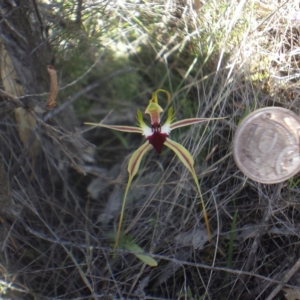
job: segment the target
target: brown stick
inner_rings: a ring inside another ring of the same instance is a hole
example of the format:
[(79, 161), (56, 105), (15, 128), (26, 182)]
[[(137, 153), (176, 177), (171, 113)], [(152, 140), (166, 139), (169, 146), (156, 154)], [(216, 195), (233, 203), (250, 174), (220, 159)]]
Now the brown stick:
[(277, 286), (268, 297), (266, 300), (272, 300), (280, 291), (290, 279), (299, 269), (300, 267), (300, 257), (290, 270), (284, 277), (282, 280), (282, 283), (278, 284)]
[(47, 108), (50, 110), (54, 109), (56, 106), (56, 99), (58, 91), (57, 73), (53, 66), (48, 64), (47, 69), (50, 76), (50, 82), (51, 84), (50, 89), (50, 93), (49, 97), (47, 101)]

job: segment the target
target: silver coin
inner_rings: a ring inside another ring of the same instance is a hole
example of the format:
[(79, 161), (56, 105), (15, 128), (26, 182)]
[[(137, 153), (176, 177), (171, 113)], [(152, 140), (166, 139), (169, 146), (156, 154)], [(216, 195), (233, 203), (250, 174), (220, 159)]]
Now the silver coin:
[(261, 183), (270, 184), (282, 182), (290, 178), (300, 170), (300, 155), (299, 148), (300, 126), (300, 117), (291, 111), (280, 107), (267, 107), (258, 110), (248, 115), (241, 123), (236, 131), (233, 143), (233, 151), (234, 159), (238, 167), (245, 175), (253, 180)]

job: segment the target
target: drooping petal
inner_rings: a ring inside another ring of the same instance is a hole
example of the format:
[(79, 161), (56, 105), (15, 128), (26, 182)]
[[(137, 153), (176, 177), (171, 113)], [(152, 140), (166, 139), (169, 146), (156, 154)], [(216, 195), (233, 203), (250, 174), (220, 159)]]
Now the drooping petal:
[(200, 123), (206, 122), (211, 120), (213, 119), (205, 118), (188, 118), (190, 119), (185, 119), (175, 122), (170, 125), (170, 129), (172, 130), (178, 128), (195, 124)]
[(204, 202), (199, 184), (197, 176), (194, 169), (194, 162), (193, 158), (188, 150), (180, 144), (173, 141), (168, 138), (166, 138), (166, 140), (165, 145), (175, 152), (175, 153), (181, 161), (190, 172), (192, 175), (198, 191), (202, 206), (203, 213), (205, 222), (207, 228), (208, 238), (209, 242), (211, 240), (211, 236), (209, 223), (208, 219)]
[(100, 123), (90, 123), (86, 122), (83, 124), (89, 125), (101, 127), (107, 128), (118, 131), (127, 132), (138, 133), (143, 134), (143, 130), (141, 128), (137, 127), (130, 126), (116, 125), (107, 125)]
[(128, 166), (129, 177), (134, 177), (138, 171), (141, 161), (146, 152), (150, 149), (151, 149), (151, 146), (148, 141), (147, 141), (134, 152), (129, 161)]
[(132, 181), (134, 176), (135, 176), (138, 171), (141, 161), (146, 152), (150, 149), (151, 149), (151, 146), (148, 141), (145, 143), (136, 150), (131, 157), (128, 164), (128, 169), (129, 175), (127, 184), (123, 199), (118, 228), (117, 234), (114, 247), (115, 250), (118, 246), (119, 239), (122, 226), (123, 218), (127, 196)]
[(168, 147), (175, 152), (175, 153), (188, 170), (192, 173), (193, 173), (194, 167), (194, 160), (189, 151), (184, 147), (180, 144), (168, 138), (167, 137), (165, 144)]

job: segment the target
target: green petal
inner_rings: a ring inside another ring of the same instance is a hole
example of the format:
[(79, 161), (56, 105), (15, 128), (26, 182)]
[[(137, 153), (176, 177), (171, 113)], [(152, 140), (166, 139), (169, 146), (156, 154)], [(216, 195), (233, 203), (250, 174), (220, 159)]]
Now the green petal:
[(138, 124), (141, 130), (143, 135), (147, 137), (148, 136), (152, 134), (152, 129), (144, 122), (142, 113), (139, 109), (137, 112), (137, 116)]
[(202, 206), (203, 213), (205, 222), (207, 228), (208, 238), (209, 242), (211, 240), (211, 236), (209, 223), (205, 206), (200, 187), (199, 185), (197, 176), (194, 169), (194, 162), (193, 158), (188, 150), (180, 144), (173, 141), (168, 138), (167, 138), (165, 143), (163, 144), (165, 145), (175, 152), (175, 153), (188, 170), (189, 170), (193, 177), (195, 183), (197, 187)]
[(138, 133), (143, 134), (143, 130), (141, 128), (137, 127), (128, 126), (116, 125), (107, 125), (100, 123), (90, 123), (86, 122), (83, 124), (89, 125), (101, 127), (107, 128), (118, 131), (127, 132)]
[(131, 157), (128, 164), (128, 169), (129, 175), (127, 184), (123, 199), (118, 228), (114, 249), (116, 249), (118, 246), (120, 235), (121, 230), (122, 226), (123, 218), (127, 196), (132, 181), (134, 176), (135, 176), (138, 171), (141, 161), (143, 157), (148, 150), (152, 148), (148, 141), (145, 143), (136, 150)]
[(138, 109), (137, 114), (137, 119), (140, 127), (147, 126), (145, 123), (143, 119), (143, 115), (141, 111)]
[[(170, 124), (175, 120), (175, 116), (173, 107), (170, 107), (168, 110), (168, 116), (166, 121), (165, 124)], [(169, 127), (172, 128), (172, 125)]]

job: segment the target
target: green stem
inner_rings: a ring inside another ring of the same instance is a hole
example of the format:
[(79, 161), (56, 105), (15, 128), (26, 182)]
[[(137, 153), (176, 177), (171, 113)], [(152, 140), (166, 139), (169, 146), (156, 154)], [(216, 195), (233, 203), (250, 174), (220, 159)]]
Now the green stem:
[(122, 204), (121, 212), (119, 221), (118, 226), (117, 234), (114, 246), (114, 251), (118, 246), (118, 245), (120, 237), (121, 230), (123, 221), (123, 217), (125, 208), (126, 201), (128, 192), (133, 178), (132, 176), (129, 176), (128, 181), (124, 195), (123, 201)]
[(208, 219), (206, 210), (204, 201), (202, 195), (199, 183), (198, 184), (198, 179), (194, 170), (194, 168), (191, 172), (193, 177), (198, 190), (199, 196), (201, 201), (203, 213), (204, 219), (206, 225), (208, 237), (208, 241), (211, 241), (211, 234), (210, 227)]

